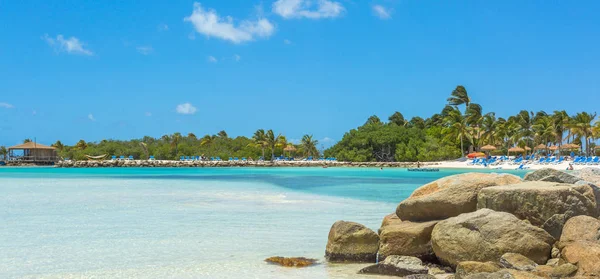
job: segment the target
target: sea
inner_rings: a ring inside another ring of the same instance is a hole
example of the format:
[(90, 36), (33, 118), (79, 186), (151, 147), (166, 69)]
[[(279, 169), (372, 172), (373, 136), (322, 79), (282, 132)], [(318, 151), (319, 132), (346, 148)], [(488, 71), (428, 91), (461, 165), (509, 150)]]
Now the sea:
[[(338, 220), (359, 222), (376, 231), (385, 215), (394, 212), (397, 204), (408, 197), (417, 187), (445, 176), (472, 171), (455, 169), (436, 172), (410, 172), (405, 169), (351, 168), (103, 168), (67, 169), (47, 167), (0, 167), (0, 278), (375, 278), (356, 274), (365, 264), (328, 264), (323, 257), (331, 224)], [(272, 256), (305, 257), (318, 259), (320, 264), (305, 268), (286, 268), (266, 263), (264, 259)], [(524, 172), (508, 171), (523, 176)]]

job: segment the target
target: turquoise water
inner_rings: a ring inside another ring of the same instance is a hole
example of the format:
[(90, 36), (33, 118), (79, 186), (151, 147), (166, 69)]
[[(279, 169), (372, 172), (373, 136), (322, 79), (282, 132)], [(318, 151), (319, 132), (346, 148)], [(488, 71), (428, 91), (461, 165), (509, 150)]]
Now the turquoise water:
[(0, 168), (0, 216), (3, 221), (0, 227), (0, 278), (355, 278), (360, 265), (336, 265), (324, 264), (302, 269), (288, 269), (263, 263), (264, 259), (271, 256), (306, 256), (322, 260), (328, 232), (332, 223), (339, 219), (360, 222), (376, 230), (384, 216), (394, 211), (397, 203), (409, 196), (416, 187), (444, 176), (464, 172), (464, 170), (445, 170), (434, 173), (417, 173), (399, 169), (303, 168), (159, 168), (67, 169), (41, 168)]

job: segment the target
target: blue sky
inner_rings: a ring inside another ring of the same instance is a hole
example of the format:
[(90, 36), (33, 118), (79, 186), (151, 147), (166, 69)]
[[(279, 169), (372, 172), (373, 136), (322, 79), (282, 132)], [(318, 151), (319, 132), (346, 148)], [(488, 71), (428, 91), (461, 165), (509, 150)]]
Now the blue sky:
[(70, 145), (78, 140), (97, 141), (105, 138), (124, 139), (192, 132), (199, 136), (225, 129), (231, 136), (250, 135), (258, 128), (273, 129), (294, 140), (309, 132), (328, 145), (375, 114), (384, 119), (397, 110), (407, 116), (428, 116), (442, 109), (450, 92), (459, 84), (466, 86), (474, 102), (482, 104), (485, 111), (495, 111), (503, 117), (523, 109), (538, 110), (596, 111), (600, 94), (600, 26), (598, 1), (524, 1), (292, 0), (118, 1), (0, 1), (0, 145), (12, 145), (26, 138), (37, 138), (38, 142), (50, 144), (59, 139)]

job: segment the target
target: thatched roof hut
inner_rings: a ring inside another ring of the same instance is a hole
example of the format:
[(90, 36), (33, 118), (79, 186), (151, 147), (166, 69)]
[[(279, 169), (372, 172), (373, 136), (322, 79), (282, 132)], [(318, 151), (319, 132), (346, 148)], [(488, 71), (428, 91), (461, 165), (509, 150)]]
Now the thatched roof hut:
[(45, 164), (57, 162), (59, 158), (55, 147), (45, 145), (34, 142), (28, 142), (19, 145), (13, 146), (8, 148), (10, 161), (18, 161), (30, 163), (38, 163)]

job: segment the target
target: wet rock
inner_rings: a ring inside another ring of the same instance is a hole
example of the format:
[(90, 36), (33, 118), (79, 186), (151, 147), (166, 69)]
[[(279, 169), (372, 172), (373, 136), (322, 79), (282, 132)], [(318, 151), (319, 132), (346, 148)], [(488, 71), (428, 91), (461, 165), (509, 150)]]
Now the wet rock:
[(366, 267), (360, 270), (359, 273), (364, 274), (374, 274), (394, 276), (406, 276), (419, 274), (424, 275), (428, 275), (428, 268), (424, 266), (421, 260), (415, 257), (393, 255), (388, 257), (384, 261), (377, 264)]
[(501, 256), (509, 252), (521, 254), (539, 264), (545, 264), (549, 258), (554, 241), (553, 237), (543, 230), (520, 220), (512, 214), (485, 209), (481, 209), (476, 212), (463, 214), (440, 222), (435, 226), (432, 235), (432, 246), (435, 254), (442, 264), (454, 266), (463, 261), (477, 261), (482, 262), (491, 261), (495, 262), (499, 261)]
[(302, 257), (289, 257), (291, 258), (275, 256), (277, 257), (272, 257), (265, 259), (266, 262), (279, 265), (286, 267), (305, 267), (317, 264), (317, 260), (315, 259), (306, 258)]
[(520, 178), (514, 175), (504, 174), (467, 173), (445, 177), (425, 185), (415, 190), (410, 197), (399, 204), (396, 211), (397, 216), (404, 221), (427, 221), (440, 220), (466, 213), (475, 211), (477, 206), (477, 194), (481, 189), (492, 186), (505, 185), (518, 183), (522, 181)]
[(325, 256), (328, 261), (333, 262), (375, 262), (379, 244), (379, 236), (373, 231), (363, 225), (354, 222), (340, 221), (336, 221), (332, 226), (329, 233)]
[(544, 168), (526, 174), (524, 178), (525, 181), (541, 181), (562, 183), (573, 184), (582, 179), (580, 178), (562, 171), (549, 168)]
[(505, 253), (500, 259), (500, 265), (506, 268), (518, 270), (523, 271), (534, 271), (538, 265), (528, 258), (520, 254), (516, 253)]

